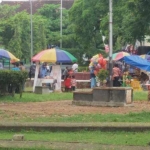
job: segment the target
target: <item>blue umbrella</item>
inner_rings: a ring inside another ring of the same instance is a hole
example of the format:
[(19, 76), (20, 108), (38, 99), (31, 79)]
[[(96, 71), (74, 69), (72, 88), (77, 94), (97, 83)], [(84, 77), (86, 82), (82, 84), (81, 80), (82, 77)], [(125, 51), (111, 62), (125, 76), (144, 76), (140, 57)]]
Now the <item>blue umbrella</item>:
[(136, 55), (133, 55), (129, 56), (125, 56), (124, 59), (125, 63), (126, 63), (133, 66), (146, 71), (150, 71), (150, 62), (149, 62), (146, 60)]

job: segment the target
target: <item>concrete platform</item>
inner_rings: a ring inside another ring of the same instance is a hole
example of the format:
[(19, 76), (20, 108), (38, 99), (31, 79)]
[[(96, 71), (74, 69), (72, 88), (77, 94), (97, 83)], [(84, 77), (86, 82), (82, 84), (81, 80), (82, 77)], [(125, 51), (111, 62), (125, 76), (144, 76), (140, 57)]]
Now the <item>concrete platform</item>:
[(73, 99), (72, 103), (76, 105), (87, 106), (99, 106), (104, 107), (102, 106), (109, 107), (114, 107), (133, 106), (133, 89), (129, 87), (94, 87), (91, 92), (87, 91), (77, 91), (73, 92)]

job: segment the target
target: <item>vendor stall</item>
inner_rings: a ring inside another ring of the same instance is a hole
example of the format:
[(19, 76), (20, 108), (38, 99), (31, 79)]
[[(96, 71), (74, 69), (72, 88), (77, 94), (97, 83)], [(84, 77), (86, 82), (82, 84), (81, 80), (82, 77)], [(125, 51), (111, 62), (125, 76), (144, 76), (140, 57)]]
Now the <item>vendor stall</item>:
[(138, 90), (142, 90), (141, 86), (142, 87), (145, 84), (148, 79), (146, 73), (143, 73), (149, 71), (150, 71), (150, 62), (149, 62), (145, 59), (142, 58), (137, 55), (133, 55), (129, 56), (125, 56), (124, 59), (125, 63), (135, 67), (136, 68), (134, 73), (134, 77), (132, 74), (132, 78), (130, 86), (134, 88), (132, 89)]
[[(33, 92), (35, 92), (35, 87), (38, 86), (42, 86), (42, 83), (55, 83), (55, 90), (60, 91), (61, 91), (61, 69), (60, 65), (55, 65), (56, 62), (57, 63), (72, 63), (77, 61), (77, 60), (73, 55), (68, 52), (64, 50), (62, 50), (58, 48), (54, 48), (50, 49), (44, 50), (40, 52), (32, 58), (33, 59), (31, 60), (36, 62), (36, 69), (34, 83), (33, 88)], [(38, 76), (40, 67), (39, 62), (46, 62), (53, 63), (54, 65), (52, 67), (52, 71), (50, 75), (51, 76), (47, 76), (41, 79), (41, 77), (39, 80)]]

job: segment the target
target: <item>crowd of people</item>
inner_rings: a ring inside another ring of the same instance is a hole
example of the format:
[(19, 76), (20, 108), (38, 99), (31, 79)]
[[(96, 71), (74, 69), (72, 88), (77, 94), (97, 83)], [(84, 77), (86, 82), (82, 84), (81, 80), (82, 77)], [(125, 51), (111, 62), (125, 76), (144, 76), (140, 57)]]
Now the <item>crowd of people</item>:
[(70, 69), (68, 66), (64, 69), (64, 70), (62, 74), (62, 78), (64, 81), (65, 90), (66, 92), (71, 91), (75, 91), (76, 89), (76, 83), (77, 85), (76, 80), (74, 73), (78, 72), (78, 64), (76, 63), (74, 63)]
[(128, 65), (127, 65), (123, 67), (117, 64), (114, 64), (113, 71), (112, 70), (113, 78), (113, 85), (114, 87), (127, 86), (131, 86), (131, 81), (135, 80), (140, 82), (139, 83), (144, 90), (145, 90), (148, 88), (145, 86), (148, 82), (149, 84), (150, 79), (149, 81), (149, 76), (147, 72), (139, 69), (135, 67)]

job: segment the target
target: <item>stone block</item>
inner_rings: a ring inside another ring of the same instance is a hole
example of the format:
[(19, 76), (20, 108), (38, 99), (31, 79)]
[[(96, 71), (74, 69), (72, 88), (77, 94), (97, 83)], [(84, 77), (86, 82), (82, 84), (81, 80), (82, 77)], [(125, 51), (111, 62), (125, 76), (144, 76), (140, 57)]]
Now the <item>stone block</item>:
[(73, 101), (72, 103), (77, 105), (94, 106), (109, 106), (113, 107), (120, 106), (133, 106), (133, 90), (132, 88), (120, 87), (106, 87), (102, 88), (100, 87), (96, 87), (98, 88), (93, 88), (92, 92), (84, 92), (80, 91), (76, 92), (73, 93)]
[(13, 140), (16, 141), (23, 141), (24, 139), (24, 135), (22, 134), (17, 134), (13, 135)]
[(41, 94), (50, 93), (49, 87), (45, 86), (35, 86), (35, 93), (37, 94)]
[(25, 87), (33, 87), (34, 81), (34, 80), (27, 79), (25, 83)]
[(74, 101), (75, 100), (80, 100), (78, 99), (83, 100), (92, 101), (92, 93), (90, 92), (83, 92), (79, 91), (78, 93), (78, 91), (73, 93), (75, 93), (73, 96)]
[(106, 102), (110, 101), (109, 100), (109, 91), (104, 88), (101, 88), (99, 91), (99, 88), (94, 88), (93, 91), (93, 101)]

